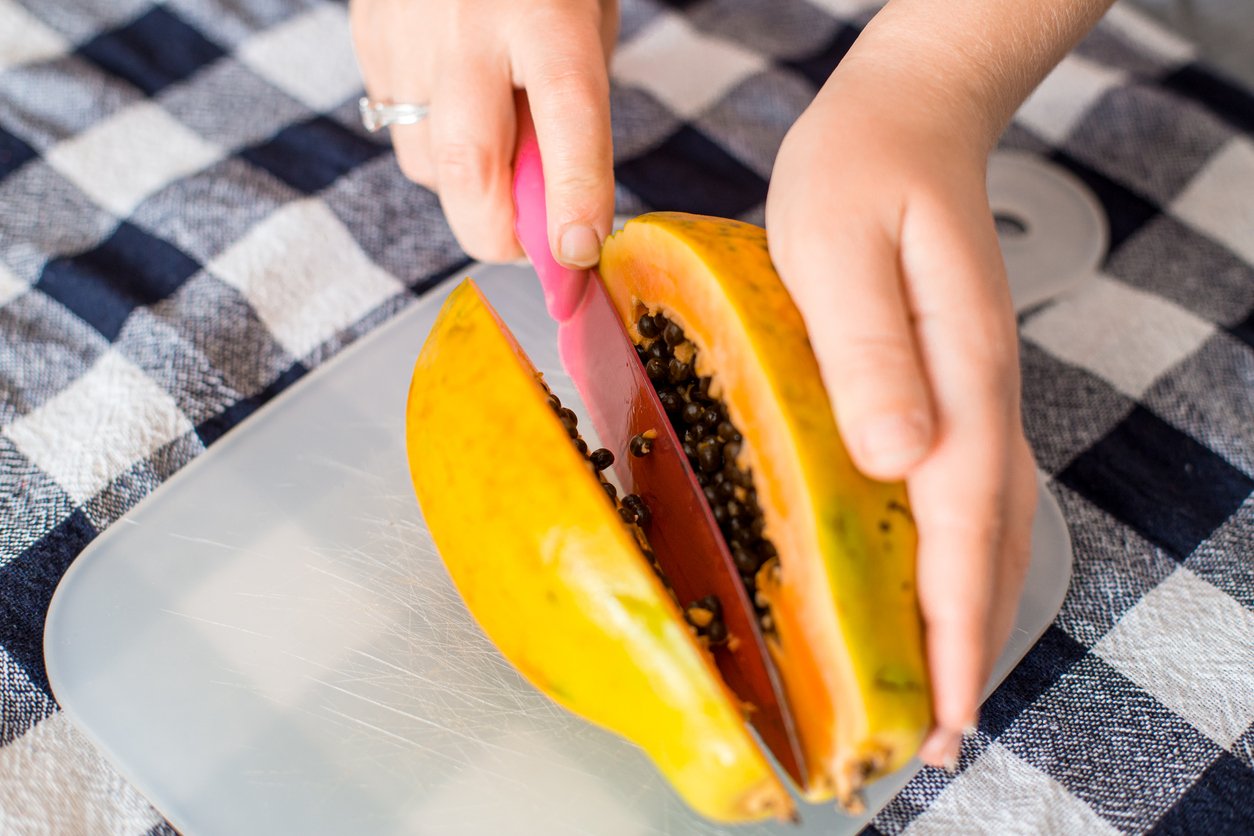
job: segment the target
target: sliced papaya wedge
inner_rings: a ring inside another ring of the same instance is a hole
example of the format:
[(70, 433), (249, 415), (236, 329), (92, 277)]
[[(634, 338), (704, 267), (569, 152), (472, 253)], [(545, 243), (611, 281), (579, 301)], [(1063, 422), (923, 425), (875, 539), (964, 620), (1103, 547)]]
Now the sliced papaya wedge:
[(709, 653), (685, 621), (683, 612), (649, 562), (647, 543), (620, 501), (611, 499), (596, 470), (605, 465), (576, 448), (573, 414), (564, 411), (473, 282), (467, 279), (446, 301), (417, 361), (407, 403), (407, 449), (416, 495), (431, 535), (470, 612), (507, 659), (536, 687), (570, 710), (633, 741), (644, 750), (690, 806), (715, 821), (740, 822), (793, 816), (792, 800), (747, 729), (741, 707), (719, 677)]
[[(601, 277), (642, 358), (653, 364), (650, 376), (665, 401), (676, 405), (674, 420), (692, 446), (686, 450), (695, 467), (707, 473), (706, 495), (724, 504), (724, 531), (734, 548), (749, 549), (747, 581), (763, 610), (765, 640), (778, 670), (800, 734), (807, 775), (806, 798), (814, 801), (834, 798), (855, 809), (862, 784), (899, 767), (913, 756), (931, 723), (930, 694), (915, 587), (916, 534), (903, 485), (877, 482), (859, 473), (843, 447), (801, 316), (771, 264), (764, 229), (740, 222), (675, 213), (657, 213), (634, 219), (605, 243), (600, 264)], [(697, 382), (675, 385), (659, 361), (693, 364)], [(744, 489), (748, 490), (754, 513), (743, 523)], [(733, 495), (718, 492), (728, 479), (742, 489)], [(703, 413), (717, 414), (719, 431)]]

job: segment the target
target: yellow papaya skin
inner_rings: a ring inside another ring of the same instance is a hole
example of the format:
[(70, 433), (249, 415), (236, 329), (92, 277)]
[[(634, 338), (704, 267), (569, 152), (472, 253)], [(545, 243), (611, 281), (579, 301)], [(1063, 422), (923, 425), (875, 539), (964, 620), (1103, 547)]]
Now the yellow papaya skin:
[(567, 709), (640, 745), (689, 806), (712, 820), (731, 823), (791, 817), (792, 801), (750, 734), (734, 698), (719, 679), (708, 653), (698, 646), (673, 599), (657, 579), (585, 461), (550, 408), (535, 369), (473, 283), (468, 279), (447, 299), (417, 361), (407, 402), (407, 449), (413, 484), (426, 524), (455, 585), (488, 638), (533, 685)]
[(712, 388), (726, 402), (731, 420), (745, 436), (740, 459), (752, 469), (766, 523), (765, 535), (779, 550), (779, 572), (765, 571), (758, 588), (770, 602), (777, 632), (767, 640), (799, 728), (810, 781), (803, 791), (812, 802), (834, 798), (847, 807), (856, 809), (861, 785), (905, 764), (915, 753), (931, 723), (930, 692), (915, 585), (916, 533), (903, 485), (877, 482), (858, 472), (843, 446), (803, 320), (772, 265), (763, 229), (736, 221), (677, 213), (656, 213), (635, 218), (605, 242), (599, 272), (633, 339), (640, 338), (635, 325), (641, 314), (661, 312), (681, 326), (698, 351), (697, 373), (714, 377)]

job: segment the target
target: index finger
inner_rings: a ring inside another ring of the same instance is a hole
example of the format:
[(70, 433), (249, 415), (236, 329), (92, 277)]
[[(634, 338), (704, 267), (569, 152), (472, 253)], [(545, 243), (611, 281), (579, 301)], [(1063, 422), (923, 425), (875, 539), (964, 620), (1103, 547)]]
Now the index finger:
[(568, 267), (589, 268), (599, 260), (600, 247), (611, 227), (614, 201), (612, 144), (610, 126), (609, 81), (600, 29), (593, 15), (554, 13), (535, 17), (527, 24), (543, 30), (542, 37), (520, 39), (524, 43), (537, 45), (518, 56), (521, 84), (527, 91), (545, 172), (549, 243), (555, 258)]

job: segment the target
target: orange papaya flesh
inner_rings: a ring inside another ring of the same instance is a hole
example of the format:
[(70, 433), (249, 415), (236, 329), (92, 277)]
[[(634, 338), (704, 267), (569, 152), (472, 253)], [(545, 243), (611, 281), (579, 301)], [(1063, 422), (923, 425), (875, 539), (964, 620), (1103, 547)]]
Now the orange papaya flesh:
[[(682, 333), (686, 357), (710, 397), (742, 440), (730, 450), (723, 450), (720, 466), (748, 476), (760, 516), (765, 559), (747, 582), (761, 605), (767, 641), (800, 733), (808, 780), (802, 790), (810, 801), (834, 799), (856, 809), (863, 784), (903, 765), (914, 754), (931, 723), (930, 696), (915, 586), (916, 535), (903, 485), (875, 482), (857, 471), (843, 446), (801, 317), (770, 262), (764, 230), (741, 222), (675, 213), (657, 213), (634, 219), (604, 244), (599, 272), (624, 324), (646, 360), (661, 359), (666, 326)], [(661, 396), (670, 384), (655, 363), (652, 376)], [(693, 436), (695, 461), (701, 463), (700, 437)], [(676, 405), (678, 424), (684, 425), (682, 407)]]
[(683, 612), (649, 563), (646, 541), (620, 503), (608, 501), (604, 483), (573, 437), (536, 370), (473, 283), (467, 279), (446, 301), (416, 363), (407, 404), (406, 439), (412, 481), (426, 524), (456, 587), (488, 638), (532, 684), (571, 711), (640, 745), (689, 806), (716, 822), (745, 822), (793, 816), (793, 803), (745, 725), (740, 705), (720, 679), (708, 652), (685, 621)]

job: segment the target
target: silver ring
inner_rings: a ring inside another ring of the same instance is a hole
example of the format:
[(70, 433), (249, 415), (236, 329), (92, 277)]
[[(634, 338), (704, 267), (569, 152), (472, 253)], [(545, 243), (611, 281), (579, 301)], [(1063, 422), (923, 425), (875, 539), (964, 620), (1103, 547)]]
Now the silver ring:
[(429, 106), (424, 104), (416, 104), (394, 103), (361, 97), (358, 104), (363, 126), (372, 133), (392, 125), (411, 125), (421, 122), (429, 114)]

